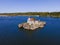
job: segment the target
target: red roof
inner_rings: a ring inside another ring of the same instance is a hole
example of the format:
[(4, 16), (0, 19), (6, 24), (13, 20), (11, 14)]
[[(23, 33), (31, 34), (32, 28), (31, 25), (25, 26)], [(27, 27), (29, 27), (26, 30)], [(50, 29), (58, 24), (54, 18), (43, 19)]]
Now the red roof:
[(34, 18), (30, 18), (30, 21), (35, 21), (35, 19)]

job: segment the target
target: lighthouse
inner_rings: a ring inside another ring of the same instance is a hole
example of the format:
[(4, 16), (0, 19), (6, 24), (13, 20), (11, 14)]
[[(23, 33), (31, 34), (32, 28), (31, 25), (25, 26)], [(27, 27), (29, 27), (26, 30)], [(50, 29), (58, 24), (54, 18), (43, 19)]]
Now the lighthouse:
[(35, 19), (33, 18), (28, 18), (27, 21), (28, 24), (29, 22), (29, 25), (33, 25), (35, 23)]

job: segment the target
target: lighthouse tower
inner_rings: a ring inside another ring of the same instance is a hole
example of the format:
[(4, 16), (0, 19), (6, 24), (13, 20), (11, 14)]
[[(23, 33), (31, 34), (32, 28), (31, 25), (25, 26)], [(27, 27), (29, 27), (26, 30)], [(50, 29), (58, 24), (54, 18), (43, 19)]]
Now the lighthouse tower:
[(34, 18), (28, 18), (27, 23), (29, 23), (29, 25), (30, 25), (34, 24), (35, 20)]

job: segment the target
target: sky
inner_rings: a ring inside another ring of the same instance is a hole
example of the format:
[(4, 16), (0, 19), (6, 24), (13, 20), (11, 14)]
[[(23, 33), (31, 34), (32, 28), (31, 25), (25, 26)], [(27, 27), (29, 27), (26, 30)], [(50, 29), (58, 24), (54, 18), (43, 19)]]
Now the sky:
[(60, 11), (60, 0), (0, 0), (0, 13), (5, 13), (18, 12), (55, 12), (56, 10), (56, 12)]

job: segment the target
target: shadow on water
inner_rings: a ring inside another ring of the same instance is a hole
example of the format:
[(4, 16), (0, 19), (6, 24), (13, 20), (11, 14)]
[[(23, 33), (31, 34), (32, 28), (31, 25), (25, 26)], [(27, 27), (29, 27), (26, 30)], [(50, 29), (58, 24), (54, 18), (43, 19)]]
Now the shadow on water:
[(36, 33), (41, 30), (42, 30), (42, 28), (38, 28), (34, 30), (27, 30), (23, 28), (19, 28), (18, 31), (24, 33), (24, 41), (25, 39), (24, 44), (28, 45), (26, 44), (31, 45), (33, 45), (31, 44), (35, 45), (39, 43), (37, 40)]
[(42, 30), (42, 28), (38, 28), (34, 30), (28, 30), (23, 28), (19, 28), (18, 31), (21, 32), (25, 33), (26, 34), (31, 37), (31, 36), (40, 30)]
[(38, 28), (34, 30), (29, 30), (22, 28), (18, 28), (18, 31), (27, 32), (35, 32), (42, 29), (43, 28)]

